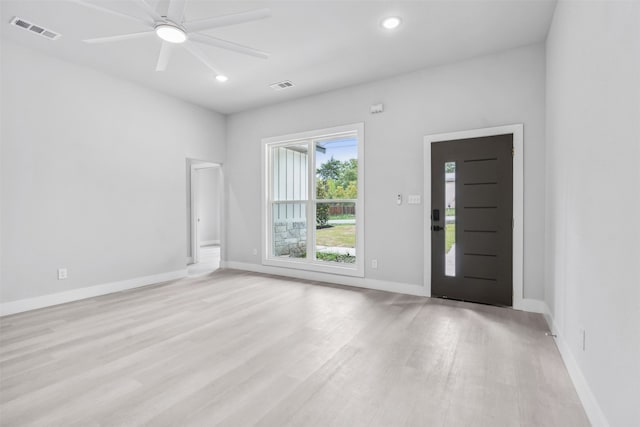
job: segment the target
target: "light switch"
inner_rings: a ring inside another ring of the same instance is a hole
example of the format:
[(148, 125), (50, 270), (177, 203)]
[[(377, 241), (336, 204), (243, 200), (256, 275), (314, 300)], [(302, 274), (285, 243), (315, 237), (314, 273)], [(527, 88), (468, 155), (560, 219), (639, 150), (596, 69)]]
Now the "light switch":
[(381, 113), (384, 111), (384, 107), (383, 104), (374, 104), (376, 105), (371, 105), (370, 110), (371, 114), (376, 114)]
[(421, 204), (421, 195), (417, 195), (413, 194), (414, 195), (409, 194), (411, 195), (408, 195), (408, 204)]

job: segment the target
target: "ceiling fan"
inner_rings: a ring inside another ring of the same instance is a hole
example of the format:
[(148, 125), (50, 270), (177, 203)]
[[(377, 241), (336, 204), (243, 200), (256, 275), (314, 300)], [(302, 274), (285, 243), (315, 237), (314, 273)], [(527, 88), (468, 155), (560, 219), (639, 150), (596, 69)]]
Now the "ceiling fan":
[(156, 67), (156, 71), (162, 71), (166, 69), (171, 53), (172, 47), (177, 44), (182, 44), (188, 51), (216, 74), (216, 78), (220, 81), (226, 81), (227, 77), (215, 67), (200, 48), (198, 44), (213, 46), (242, 54), (265, 59), (269, 57), (268, 53), (246, 46), (204, 34), (198, 32), (206, 30), (249, 22), (270, 17), (270, 10), (266, 8), (256, 9), (238, 13), (188, 21), (184, 21), (184, 12), (186, 0), (169, 0), (167, 16), (161, 16), (147, 0), (132, 0), (145, 12), (146, 18), (131, 15), (84, 0), (71, 0), (76, 3), (87, 7), (141, 23), (149, 28), (144, 31), (82, 40), (87, 43), (105, 43), (144, 37), (155, 34), (160, 38), (162, 42)]

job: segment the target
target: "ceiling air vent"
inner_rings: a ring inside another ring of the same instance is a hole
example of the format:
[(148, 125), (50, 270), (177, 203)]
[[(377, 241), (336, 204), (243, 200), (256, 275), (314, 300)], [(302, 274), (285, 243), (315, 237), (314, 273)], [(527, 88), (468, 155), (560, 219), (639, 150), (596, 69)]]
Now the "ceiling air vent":
[(278, 91), (281, 90), (290, 88), (294, 86), (294, 85), (291, 81), (285, 80), (287, 81), (284, 81), (276, 83), (270, 85), (271, 88)]
[(23, 19), (15, 17), (11, 20), (11, 24), (15, 26), (31, 32), (51, 40), (56, 40), (61, 35), (53, 31), (32, 23)]

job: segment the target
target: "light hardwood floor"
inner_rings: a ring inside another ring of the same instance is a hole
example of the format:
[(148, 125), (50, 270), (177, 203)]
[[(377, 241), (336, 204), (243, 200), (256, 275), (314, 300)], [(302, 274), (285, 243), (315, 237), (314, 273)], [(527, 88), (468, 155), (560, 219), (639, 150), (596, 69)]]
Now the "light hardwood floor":
[(326, 285), (231, 270), (219, 270), (213, 274), (90, 299), (2, 318), (0, 326), (0, 424), (4, 426), (42, 425), (51, 426), (119, 425), (278, 426), (585, 426), (589, 424), (557, 350), (540, 315), (481, 305)]
[(199, 263), (189, 265), (187, 269), (187, 276), (192, 277), (197, 277), (211, 273), (220, 267), (220, 255), (221, 249), (219, 245), (200, 246)]

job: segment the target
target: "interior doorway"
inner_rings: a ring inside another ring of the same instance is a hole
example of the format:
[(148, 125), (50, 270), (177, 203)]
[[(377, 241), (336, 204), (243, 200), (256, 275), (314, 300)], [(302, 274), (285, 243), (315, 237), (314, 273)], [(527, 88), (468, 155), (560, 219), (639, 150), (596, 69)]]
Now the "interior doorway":
[(187, 254), (188, 276), (193, 277), (208, 274), (216, 270), (220, 267), (222, 248), (222, 206), (223, 196), (222, 169), (220, 164), (191, 159), (187, 161), (189, 179), (188, 193), (188, 243)]

